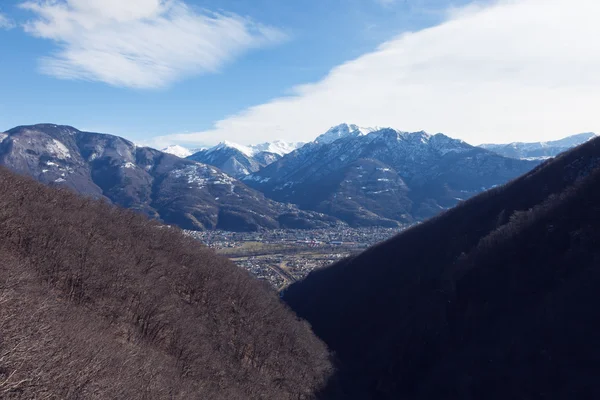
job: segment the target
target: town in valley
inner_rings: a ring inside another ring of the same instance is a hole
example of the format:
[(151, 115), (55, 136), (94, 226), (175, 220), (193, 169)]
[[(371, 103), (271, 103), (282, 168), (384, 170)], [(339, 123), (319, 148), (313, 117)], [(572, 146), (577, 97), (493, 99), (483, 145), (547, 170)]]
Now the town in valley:
[(337, 229), (303, 230), (289, 229), (267, 230), (255, 232), (205, 231), (186, 231), (186, 234), (198, 240), (218, 253), (228, 258), (260, 279), (267, 281), (278, 290), (282, 290), (290, 284), (307, 276), (311, 271), (331, 264), (361, 251), (373, 245), (391, 238), (407, 227), (387, 228), (379, 227), (357, 228), (344, 227)]

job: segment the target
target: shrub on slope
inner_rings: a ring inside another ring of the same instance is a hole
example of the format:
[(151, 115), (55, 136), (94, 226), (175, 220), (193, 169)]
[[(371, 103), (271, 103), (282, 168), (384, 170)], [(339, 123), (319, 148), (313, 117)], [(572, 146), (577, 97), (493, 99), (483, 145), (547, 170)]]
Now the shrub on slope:
[(273, 291), (230, 263), (181, 233), (128, 211), (78, 196), (65, 190), (52, 189), (0, 169), (0, 319), (0, 398), (128, 398), (295, 399), (310, 398), (331, 370), (324, 344), (313, 336), (307, 324), (300, 321), (281, 304)]

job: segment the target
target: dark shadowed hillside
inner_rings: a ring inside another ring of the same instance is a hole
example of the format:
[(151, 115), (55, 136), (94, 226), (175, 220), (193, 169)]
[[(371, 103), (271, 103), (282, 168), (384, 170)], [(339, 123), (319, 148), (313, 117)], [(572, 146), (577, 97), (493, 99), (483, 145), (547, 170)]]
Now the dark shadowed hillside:
[(457, 207), (357, 256), (313, 273), (304, 281), (290, 287), (283, 296), (296, 312), (311, 323), (316, 334), (322, 338), (336, 354), (340, 370), (322, 396), (328, 399), (431, 399), (449, 398), (472, 399), (545, 399), (598, 398), (597, 367), (600, 361), (600, 341), (594, 331), (600, 322), (598, 286), (600, 279), (600, 140), (593, 140), (544, 164), (520, 178), (462, 203)]
[(276, 293), (224, 259), (173, 229), (148, 220), (144, 217), (97, 201), (80, 197), (64, 189), (52, 189), (0, 168), (0, 367), (0, 399), (309, 399), (328, 376), (330, 369), (326, 347), (313, 336), (307, 324), (300, 321), (280, 303)]

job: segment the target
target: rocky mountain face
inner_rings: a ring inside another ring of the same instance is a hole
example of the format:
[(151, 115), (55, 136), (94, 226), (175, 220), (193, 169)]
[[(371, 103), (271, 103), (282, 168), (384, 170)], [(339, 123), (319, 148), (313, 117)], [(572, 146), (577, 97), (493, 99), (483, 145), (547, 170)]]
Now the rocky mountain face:
[(540, 161), (515, 160), (440, 134), (430, 135), (424, 132), (403, 132), (388, 128), (371, 131), (345, 124), (333, 128), (314, 142), (308, 144), (285, 156), (280, 160), (242, 179), (249, 185), (275, 200), (297, 204), (303, 209), (314, 210), (338, 217), (354, 226), (385, 225), (393, 226), (430, 217), (482, 191), (504, 183), (534, 168)]
[(326, 227), (339, 223), (336, 219), (312, 212), (300, 211), (293, 205), (277, 203), (214, 167), (184, 159), (149, 148), (139, 147), (120, 137), (103, 134), (85, 132), (66, 126), (45, 124), (32, 126), (23, 126), (12, 129), (0, 136), (0, 164), (19, 173), (29, 175), (46, 184), (64, 186), (91, 197), (106, 199), (114, 203), (186, 229), (220, 229), (240, 231), (282, 227), (307, 228)]
[(486, 144), (480, 145), (480, 147), (489, 150), (506, 157), (521, 159), (545, 159), (553, 157), (572, 148), (580, 145), (596, 137), (596, 133), (583, 133), (574, 135), (555, 141), (526, 143), (520, 142), (516, 142), (508, 144)]

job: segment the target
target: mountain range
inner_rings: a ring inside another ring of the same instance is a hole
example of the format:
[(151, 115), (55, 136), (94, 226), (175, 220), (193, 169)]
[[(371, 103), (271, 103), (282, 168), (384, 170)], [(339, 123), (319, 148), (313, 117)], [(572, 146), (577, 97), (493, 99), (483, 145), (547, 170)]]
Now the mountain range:
[[(362, 128), (348, 123), (335, 126), (308, 144), (277, 141), (253, 146), (244, 146), (228, 142), (192, 153), (182, 146), (171, 146), (165, 150), (178, 156), (134, 144), (117, 136), (80, 131), (72, 127), (48, 124), (32, 126), (21, 126), (0, 134), (0, 164), (20, 173), (29, 175), (46, 184), (64, 186), (95, 198), (101, 198), (186, 229), (220, 229), (241, 231), (278, 228), (321, 228), (348, 224), (352, 226), (384, 226), (393, 227), (426, 219), (454, 206), (480, 192), (503, 184), (535, 167), (541, 160), (522, 159), (499, 154), (505, 147), (476, 147), (441, 134), (430, 135), (425, 132), (405, 132), (389, 128)], [(589, 140), (591, 134), (573, 136), (557, 142), (508, 146), (532, 150), (543, 149), (547, 154)]]
[(136, 146), (131, 142), (116, 136), (80, 131), (72, 127), (48, 124), (22, 126), (9, 130), (0, 137), (0, 164), (22, 174), (29, 175), (46, 184), (64, 186), (94, 198), (100, 198), (185, 229), (256, 230), (260, 228), (314, 228), (335, 226), (339, 222), (334, 218), (312, 212), (302, 211), (290, 204), (284, 204), (269, 200), (264, 195), (214, 167), (184, 159), (149, 148)]
[(370, 226), (374, 225), (395, 226), (401, 223), (410, 223), (430, 217), (484, 190), (503, 184), (535, 167), (539, 161), (518, 160), (501, 156), (495, 153), (440, 134), (430, 135), (424, 132), (404, 132), (388, 128), (369, 130), (346, 124), (333, 128), (313, 142), (305, 145), (275, 162), (244, 178), (244, 182), (275, 200), (297, 204), (302, 209), (318, 211), (341, 219), (353, 226)]

